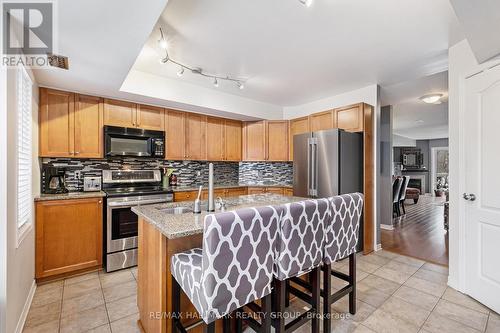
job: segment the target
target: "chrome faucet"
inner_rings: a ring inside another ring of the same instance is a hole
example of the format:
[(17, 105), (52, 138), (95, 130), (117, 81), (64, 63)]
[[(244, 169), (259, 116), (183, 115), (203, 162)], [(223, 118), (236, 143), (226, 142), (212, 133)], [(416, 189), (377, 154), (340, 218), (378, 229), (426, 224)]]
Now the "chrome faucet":
[(213, 163), (209, 163), (209, 171), (208, 182), (209, 180), (208, 187), (208, 212), (214, 212), (215, 210), (214, 190), (214, 178)]

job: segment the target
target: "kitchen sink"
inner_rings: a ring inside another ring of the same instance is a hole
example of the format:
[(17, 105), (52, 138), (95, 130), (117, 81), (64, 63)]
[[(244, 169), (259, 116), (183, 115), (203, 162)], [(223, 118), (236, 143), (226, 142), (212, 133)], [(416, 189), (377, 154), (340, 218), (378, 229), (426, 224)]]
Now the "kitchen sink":
[(170, 214), (175, 215), (189, 213), (193, 212), (193, 210), (189, 207), (175, 207), (171, 208), (159, 208), (157, 209), (166, 214)]

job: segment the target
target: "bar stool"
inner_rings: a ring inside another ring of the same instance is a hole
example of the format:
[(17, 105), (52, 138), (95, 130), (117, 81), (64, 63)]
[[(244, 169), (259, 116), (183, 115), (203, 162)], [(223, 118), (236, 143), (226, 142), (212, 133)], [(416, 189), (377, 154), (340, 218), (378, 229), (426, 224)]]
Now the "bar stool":
[[(294, 331), (311, 319), (312, 332), (319, 332), (320, 296), (320, 267), (322, 263), (324, 242), (324, 226), (325, 220), (329, 219), (329, 202), (325, 199), (318, 199), (286, 204), (282, 206), (284, 210), (278, 234), (276, 267), (274, 285), (274, 326), (277, 333), (285, 333)], [(292, 278), (297, 278), (309, 272), (311, 287), (311, 296), (305, 299), (311, 308), (289, 323), (285, 325), (285, 318), (281, 315), (285, 312), (286, 304), (286, 299), (288, 291), (301, 294), (300, 290), (287, 285)]]
[[(260, 298), (262, 305), (262, 332), (269, 332), (271, 325), (271, 292), (278, 225), (282, 214), (281, 208), (266, 206), (206, 215), (204, 222), (203, 243), (201, 248), (194, 249), (174, 255), (171, 261), (171, 267), (173, 286), (172, 296), (173, 312), (172, 328), (173, 332), (183, 332), (205, 322), (204, 332), (215, 332), (215, 320), (224, 317), (224, 331), (228, 332), (230, 328), (227, 316), (235, 310)], [(199, 313), (202, 319), (188, 328), (183, 327), (180, 321), (180, 300), (181, 288)]]
[[(363, 208), (363, 194), (359, 193), (352, 193), (328, 198), (331, 209), (332, 217), (325, 226), (325, 241), (323, 263), (323, 288), (322, 292), (323, 300), (323, 332), (330, 332), (331, 326), (331, 305), (349, 293), (349, 312), (354, 315), (356, 312), (356, 247), (358, 242), (360, 221)], [(349, 256), (349, 275), (345, 274), (332, 269), (332, 263), (345, 258)], [(331, 295), (331, 281), (330, 274), (347, 282), (349, 284)]]

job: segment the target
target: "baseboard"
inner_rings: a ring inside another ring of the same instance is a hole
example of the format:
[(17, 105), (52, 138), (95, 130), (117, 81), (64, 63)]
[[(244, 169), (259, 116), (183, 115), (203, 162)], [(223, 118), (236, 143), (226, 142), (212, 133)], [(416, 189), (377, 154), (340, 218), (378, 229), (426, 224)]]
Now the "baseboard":
[(34, 279), (29, 293), (23, 308), (23, 310), (17, 324), (16, 328), (15, 333), (22, 333), (24, 326), (26, 320), (30, 309), (35, 292), (36, 288), (36, 283)]
[(390, 231), (394, 230), (394, 226), (393, 225), (381, 224), (380, 223), (380, 228), (384, 230), (388, 230)]

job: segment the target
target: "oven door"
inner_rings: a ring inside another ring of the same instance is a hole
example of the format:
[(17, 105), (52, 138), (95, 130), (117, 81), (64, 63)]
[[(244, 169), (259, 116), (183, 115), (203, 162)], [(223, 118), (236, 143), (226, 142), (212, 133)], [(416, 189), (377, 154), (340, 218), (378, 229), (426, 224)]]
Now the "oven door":
[(135, 197), (111, 198), (107, 200), (107, 218), (106, 225), (107, 237), (106, 244), (107, 246), (106, 253), (112, 253), (125, 250), (137, 248), (138, 244), (138, 239), (137, 235), (138, 229), (138, 216), (131, 210), (134, 206), (167, 202), (169, 200), (163, 196), (151, 196), (151, 198), (145, 197)]

